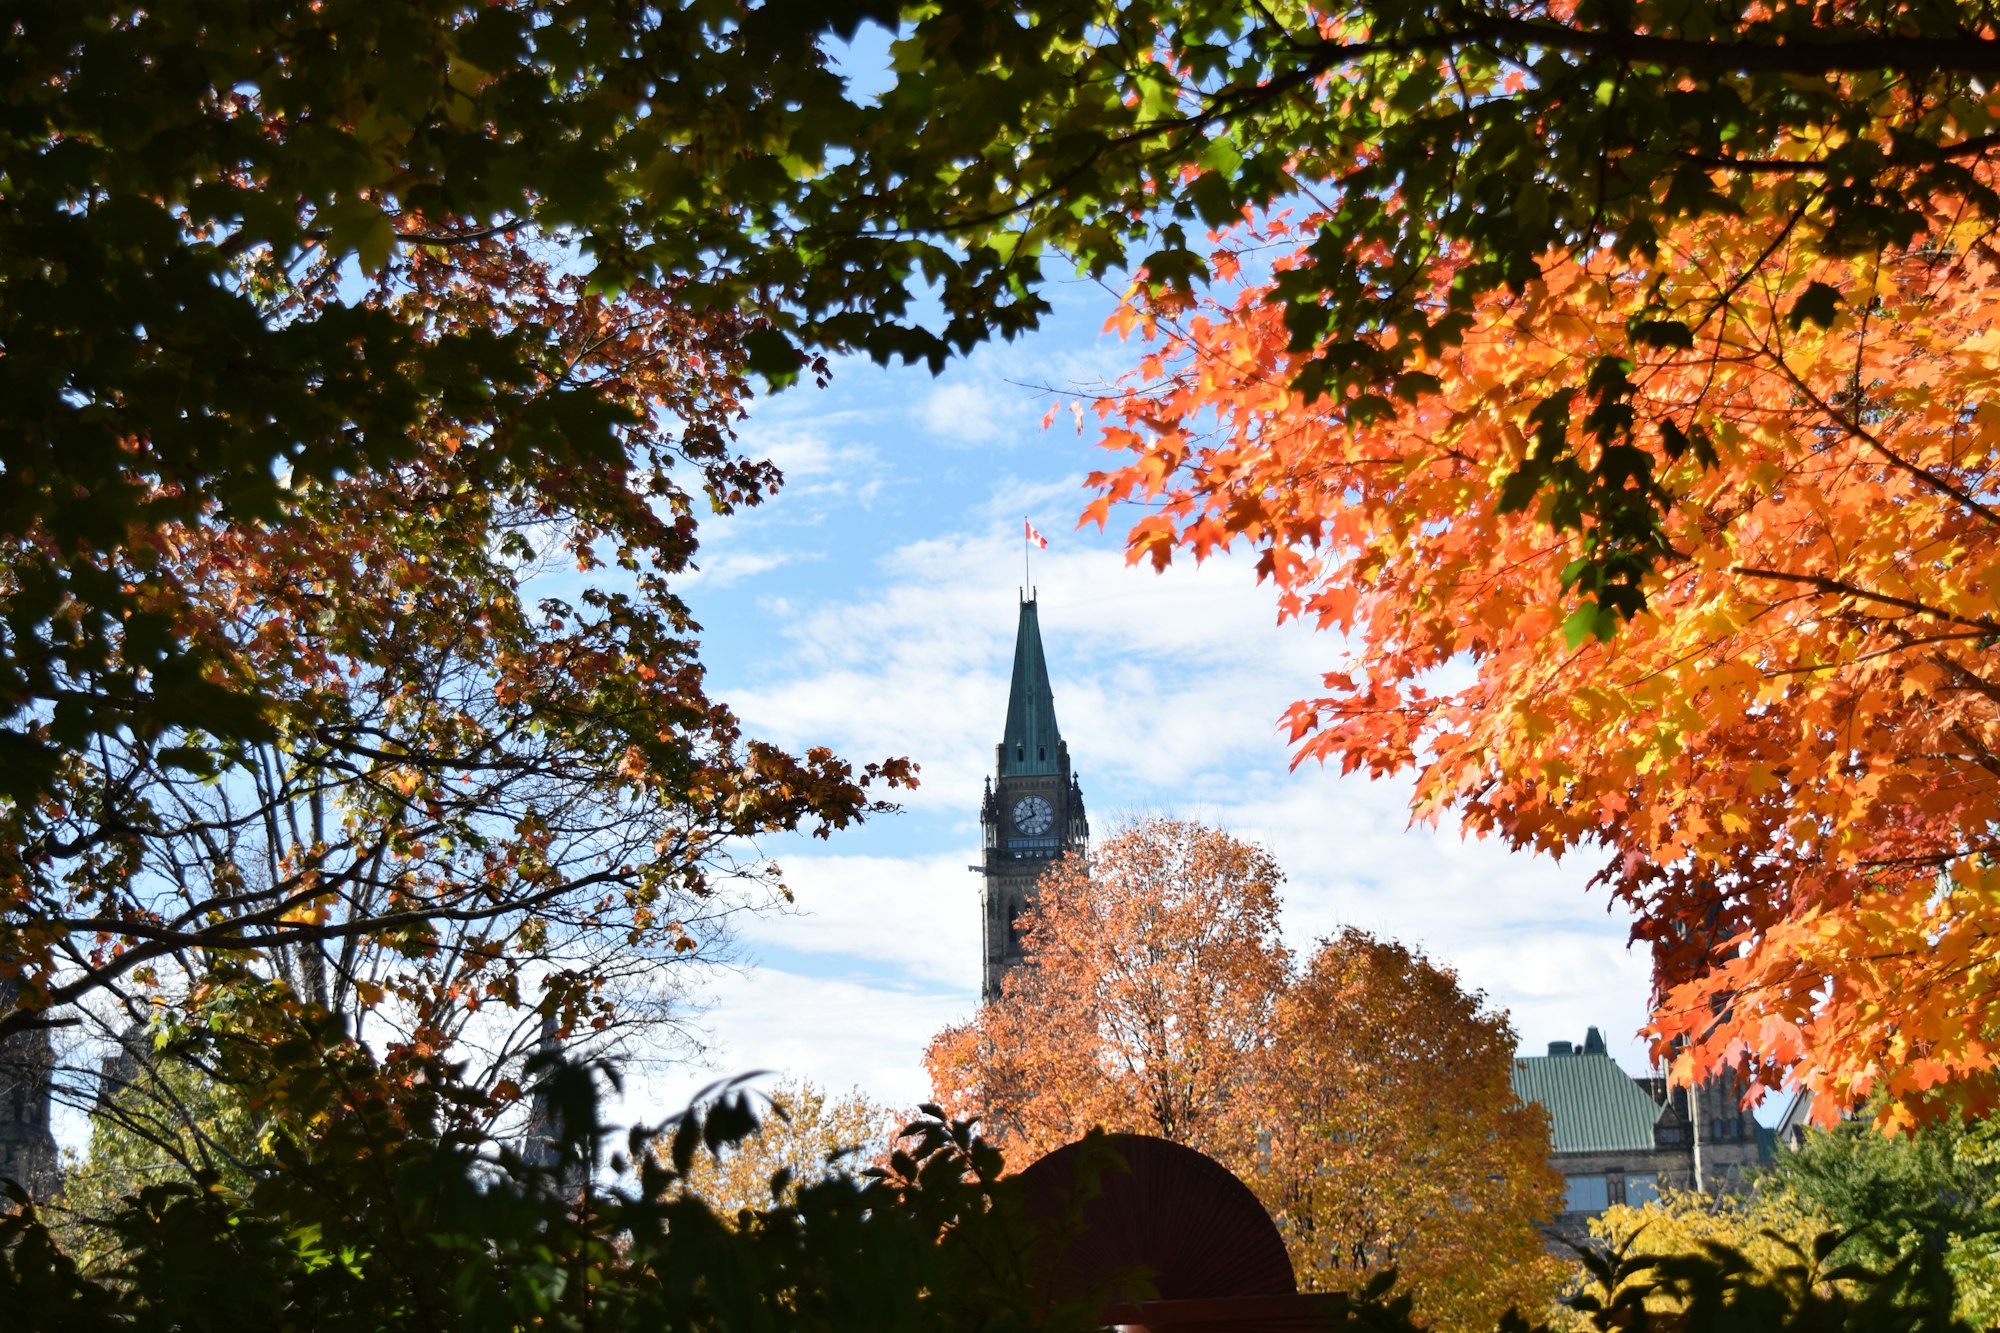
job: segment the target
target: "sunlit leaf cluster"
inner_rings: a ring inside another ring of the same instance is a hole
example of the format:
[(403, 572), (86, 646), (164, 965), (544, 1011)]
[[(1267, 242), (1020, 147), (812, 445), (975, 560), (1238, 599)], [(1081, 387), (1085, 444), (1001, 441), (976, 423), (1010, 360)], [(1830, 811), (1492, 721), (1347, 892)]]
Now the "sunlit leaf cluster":
[[(1415, 358), (1432, 384), (1396, 415), (1362, 416), (1296, 388), (1300, 359), (1265, 280), (1246, 274), (1228, 297), (1147, 306), (1161, 339), (1124, 395), (1104, 403), (1120, 465), (1098, 476), (1097, 519), (1125, 498), (1150, 506), (1129, 532), (1134, 560), (1251, 545), (1284, 613), (1340, 634), (1339, 662), (1287, 718), (1300, 758), (1415, 779), (1414, 811), (1529, 850), (1584, 857), (1633, 912), (1660, 977), (1654, 1035), (1680, 1077), (1717, 1069), (1813, 1088), (1825, 1115), (1882, 1091), (1885, 1124), (1994, 1105), (2000, 1036), (1994, 921), (2000, 793), (1992, 651), (2000, 593), (2000, 418), (1991, 309), (2000, 263), (1977, 216), (1940, 202), (1920, 246), (1835, 258), (1798, 233), (1776, 244), (1756, 219), (1680, 226), (1660, 236), (1658, 258), (1549, 253), (1521, 291), (1486, 292), (1457, 346)], [(1523, 470), (1566, 455), (1660, 504), (1662, 555), (1639, 579), (1646, 609), (1620, 625), (1598, 602), (1571, 599), (1604, 549), (1563, 515), (1563, 490), (1516, 485)], [(1251, 226), (1244, 247), (1279, 246), (1278, 271), (1309, 265), (1320, 214)], [(1443, 255), (1423, 281), (1450, 290), (1466, 259)], [(1616, 408), (1621, 433), (1601, 438), (1589, 419)]]

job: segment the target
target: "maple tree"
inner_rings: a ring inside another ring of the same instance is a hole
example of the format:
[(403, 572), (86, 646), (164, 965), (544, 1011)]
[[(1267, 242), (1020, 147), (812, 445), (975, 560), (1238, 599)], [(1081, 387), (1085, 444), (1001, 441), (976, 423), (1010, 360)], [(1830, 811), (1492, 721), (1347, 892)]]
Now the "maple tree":
[(1219, 830), (1164, 818), (1135, 823), (1100, 842), (1087, 857), (1067, 856), (1046, 872), (1021, 923), (1024, 964), (1006, 975), (1001, 1002), (984, 1006), (972, 1021), (940, 1031), (925, 1053), (936, 1102), (955, 1114), (978, 1113), (1002, 1150), (1026, 1162), (1080, 1137), (1093, 1126), (1149, 1133), (1225, 1159), (1237, 1133), (1230, 1112), (1250, 1087), (1253, 1062), (1267, 1041), (1272, 1006), (1286, 979), (1289, 957), (1278, 932), (1280, 872), (1268, 854)]
[[(484, 1009), (532, 1006), (559, 1016), (561, 1031), (616, 1021), (621, 991), (670, 989), (674, 967), (723, 937), (731, 911), (780, 890), (771, 867), (732, 851), (733, 841), (763, 830), (836, 827), (884, 806), (863, 792), (869, 782), (912, 780), (902, 760), (860, 772), (823, 749), (796, 757), (741, 735), (731, 712), (705, 697), (694, 626), (668, 582), (695, 558), (695, 512), (756, 502), (779, 482), (774, 468), (734, 452), (731, 431), (745, 399), (741, 319), (690, 309), (680, 287), (635, 284), (615, 296), (595, 294), (546, 247), (503, 235), (403, 255), (356, 301), (440, 337), (537, 338), (552, 357), (550, 379), (583, 386), (627, 416), (616, 449), (581, 460), (525, 451), (501, 403), (420, 413), (421, 452), (397, 464), (287, 479), (278, 512), (259, 518), (204, 508), (193, 521), (154, 523), (139, 608), (173, 618), (178, 642), (254, 678), (270, 733), (253, 739), (200, 729), (109, 733), (63, 760), (43, 801), (0, 808), (7, 899), (0, 915), (0, 956), (22, 977), (22, 1002), (0, 1020), (0, 1033), (107, 990), (200, 1007), (210, 978), (250, 961), (310, 1001), (361, 1022), (376, 1013), (397, 1039), (435, 1047), (457, 1040)], [(535, 1035), (533, 1022), (488, 1027), (494, 1071)]]
[[(1280, 612), (1347, 635), (1345, 659), (1286, 718), (1300, 758), (1415, 779), (1413, 812), (1530, 850), (1596, 858), (1599, 882), (1632, 908), (1659, 978), (1652, 1034), (1680, 1078), (1736, 1069), (1756, 1089), (1791, 1082), (1813, 1089), (1823, 1116), (1880, 1092), (1885, 1125), (1995, 1105), (2000, 1012), (1995, 1006), (1996, 687), (1990, 665), (2000, 533), (1992, 495), (1995, 254), (1977, 214), (1945, 199), (1925, 211), (1921, 243), (1842, 257), (1793, 230), (1773, 241), (1767, 224), (1822, 189), (1779, 172), (1741, 224), (1683, 225), (1661, 234), (1658, 260), (1611, 251), (1543, 255), (1538, 276), (1480, 298), (1458, 345), (1408, 353), (1433, 384), (1392, 415), (1304, 395), (1288, 382), (1298, 360), (1258, 259), (1199, 306), (1137, 294), (1120, 321), (1160, 331), (1106, 438), (1131, 457), (1096, 479), (1100, 522), (1115, 500), (1144, 497), (1156, 507), (1131, 529), (1131, 555), (1156, 561), (1247, 541), (1275, 586)], [(1595, 537), (1532, 477), (1571, 452), (1619, 475), (1618, 494), (1663, 515), (1661, 562), (1634, 567), (1646, 605), (1627, 622), (1569, 587), (1589, 574)], [(1249, 224), (1223, 251), (1310, 266), (1321, 214), (1311, 210)], [(1441, 254), (1423, 280), (1442, 300), (1466, 257)]]
[(925, 1053), (935, 1099), (952, 1114), (977, 1114), (997, 1145), (1018, 1161), (1030, 1161), (1096, 1127), (1154, 1135), (1203, 1150), (1237, 1173), (1270, 1209), (1306, 1288), (1360, 1290), (1372, 1276), (1396, 1269), (1424, 1326), (1488, 1330), (1507, 1309), (1542, 1310), (1561, 1286), (1565, 1270), (1545, 1256), (1535, 1222), (1554, 1213), (1562, 1181), (1547, 1165), (1547, 1121), (1511, 1092), (1512, 1029), (1446, 971), (1410, 950), (1350, 929), (1323, 941), (1296, 971), (1277, 931), (1279, 870), (1267, 853), (1216, 828), (1157, 818), (1133, 825), (1047, 871), (1022, 922), (1024, 961), (971, 1021), (941, 1030)]
[[(2000, 219), (2000, 199), (1983, 173), (2000, 147), (2000, 33), (1984, 4), (1798, 0), (1752, 5), (1674, 0), (1466, 0), (1420, 5), (1359, 0), (1243, 5), (1233, 0), (998, 0), (906, 14), (871, 148), (907, 145), (909, 155), (857, 158), (858, 196), (894, 204), (899, 238), (939, 231), (956, 245), (923, 261), (966, 340), (993, 326), (989, 314), (958, 298), (988, 275), (1019, 295), (1006, 317), (1034, 316), (1044, 260), (1067, 259), (1092, 277), (1129, 273), (1156, 294), (1188, 294), (1217, 271), (1201, 232), (1254, 211), (1308, 199), (1317, 211), (1311, 263), (1283, 267), (1263, 291), (1282, 316), (1290, 384), (1361, 414), (1386, 413), (1431, 387), (1426, 360), (1459, 343), (1488, 296), (1521, 290), (1553, 255), (1579, 263), (1607, 249), (1619, 259), (1658, 263), (1667, 232), (1716, 224), (1839, 258), (1919, 243), (1940, 212), (1976, 228)], [(1658, 491), (1632, 483), (1631, 454), (1554, 436), (1510, 473), (1519, 492), (1550, 497), (1552, 520), (1586, 540), (1560, 560), (1567, 590), (1610, 621), (1645, 605), (1648, 573), (1673, 552)], [(1608, 399), (1593, 428), (1608, 443), (1634, 445), (1618, 367), (1665, 331), (1643, 319), (1570, 367), (1559, 387)], [(1796, 272), (1780, 293), (1784, 306), (1827, 314), (1843, 297)], [(1440, 256), (1459, 261), (1449, 285), (1426, 280)]]

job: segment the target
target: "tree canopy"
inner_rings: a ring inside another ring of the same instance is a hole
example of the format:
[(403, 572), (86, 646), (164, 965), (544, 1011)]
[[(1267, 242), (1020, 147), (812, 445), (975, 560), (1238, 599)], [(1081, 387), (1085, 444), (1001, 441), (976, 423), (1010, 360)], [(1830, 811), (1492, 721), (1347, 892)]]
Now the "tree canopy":
[(1519, 1101), (1510, 1084), (1517, 1037), (1505, 1015), (1488, 1009), (1483, 994), (1465, 991), (1453, 970), (1411, 949), (1349, 926), (1320, 941), (1278, 999), (1261, 1068), (1256, 1151), (1241, 1169), (1280, 1220), (1302, 1282), (1321, 1289), (1355, 1289), (1372, 1274), (1394, 1270), (1423, 1322), (1438, 1329), (1485, 1329), (1509, 1309), (1536, 1314), (1567, 1284), (1568, 1267), (1548, 1254), (1538, 1226), (1560, 1208), (1562, 1177), (1547, 1162), (1550, 1126), (1542, 1108)]
[(1955, 1308), (1955, 1279), (1936, 1250), (1915, 1249), (1888, 1260), (1854, 1261), (1846, 1234), (1814, 1206), (1784, 1191), (1718, 1198), (1696, 1192), (1671, 1190), (1643, 1207), (1616, 1206), (1591, 1222), (1595, 1245), (1582, 1255), (1587, 1276), (1552, 1326), (1567, 1333), (1608, 1326), (1642, 1329), (1739, 1328), (1898, 1327), (1956, 1333), (1991, 1326)]
[[(1984, 500), (1995, 459), (1986, 308), (1997, 268), (1974, 222), (1895, 253), (1829, 260), (1804, 243), (1773, 248), (1754, 224), (1674, 228), (1657, 263), (1600, 251), (1575, 264), (1554, 255), (1520, 293), (1488, 293), (1458, 346), (1421, 360), (1438, 385), (1404, 413), (1362, 421), (1286, 385), (1296, 355), (1263, 280), (1244, 272), (1235, 295), (1197, 309), (1144, 301), (1130, 317), (1173, 321), (1115, 410), (1109, 441), (1131, 456), (1097, 479), (1099, 518), (1122, 496), (1150, 496), (1159, 505), (1130, 531), (1134, 559), (1249, 542), (1276, 586), (1280, 611), (1350, 635), (1348, 654), (1287, 717), (1300, 754), (1375, 773), (1415, 772), (1415, 811), (1532, 850), (1596, 858), (1601, 882), (1632, 907), (1660, 978), (1655, 1034), (1688, 1071), (1738, 1065), (1771, 1086), (1795, 1076), (1833, 1109), (1888, 1088), (1885, 1117), (1931, 1116), (1950, 1102), (1989, 1107), (1996, 1091), (1991, 839), (1996, 820), (1994, 687), (1986, 659), (2000, 526)], [(1585, 560), (1588, 542), (1515, 505), (1511, 476), (1555, 418), (1548, 394), (1661, 303), (1715, 307), (1700, 345), (1672, 338), (1639, 354), (1624, 408), (1687, 447), (1658, 458), (1673, 560), (1647, 576), (1648, 611), (1610, 634), (1589, 606), (1563, 614), (1563, 563)], [(1322, 215), (1307, 213), (1246, 228), (1241, 247), (1280, 246), (1302, 263)], [(1866, 301), (1859, 313), (1795, 319), (1783, 293), (1808, 278)], [(1700, 449), (1678, 424), (1696, 401), (1706, 423)]]
[[(1987, 163), (2000, 145), (2000, 35), (1982, 4), (1778, 3), (1757, 6), (1629, 0), (1235, 4), (1230, 0), (1101, 0), (961, 6), (913, 25), (896, 46), (897, 83), (883, 105), (923, 147), (898, 197), (911, 224), (934, 223), (961, 243), (970, 273), (999, 253), (1022, 285), (1035, 280), (1022, 258), (1058, 253), (1099, 276), (1128, 265), (1149, 291), (1187, 293), (1237, 262), (1211, 252), (1203, 232), (1272, 206), (1310, 206), (1316, 217), (1299, 259), (1272, 276), (1262, 298), (1279, 312), (1290, 384), (1357, 426), (1405, 411), (1437, 387), (1431, 359), (1459, 344), (1495, 293), (1519, 293), (1551, 265), (1579, 264), (1602, 252), (1625, 264), (1667, 263), (1669, 233), (1725, 225), (1748, 240), (1733, 271), (1713, 274), (1718, 292), (1756, 275), (1785, 314), (1818, 321), (1866, 312), (1871, 295), (1756, 258), (1768, 247), (1837, 260), (1920, 246), (1946, 225), (1978, 231), (2000, 217)], [(1712, 422), (1700, 400), (1682, 402), (1668, 430), (1631, 412), (1631, 367), (1653, 348), (1713, 344), (1727, 304), (1688, 294), (1634, 305), (1625, 323), (1539, 389), (1534, 447), (1507, 461), (1510, 507), (1536, 507), (1577, 545), (1555, 561), (1564, 587), (1605, 630), (1646, 603), (1651, 573), (1676, 552), (1653, 473), (1691, 449), (1705, 459)]]
[(1849, 1120), (1828, 1131), (1811, 1130), (1797, 1151), (1785, 1153), (1755, 1180), (1758, 1194), (1793, 1203), (1824, 1218), (1847, 1237), (1835, 1258), (1884, 1266), (1917, 1254), (1939, 1257), (1954, 1281), (1960, 1315), (1976, 1328), (2000, 1324), (2000, 1125), (1990, 1119), (1967, 1121), (1950, 1119), (1892, 1138), (1869, 1132), (1866, 1124)]
[(805, 1078), (793, 1076), (777, 1080), (764, 1095), (765, 1107), (753, 1132), (694, 1160), (683, 1177), (683, 1187), (725, 1219), (758, 1212), (795, 1200), (801, 1190), (840, 1174), (857, 1175), (887, 1159), (896, 1123), (888, 1109), (876, 1104), (858, 1089), (834, 1095)]
[[(50, 1008), (132, 984), (176, 1000), (246, 956), (314, 1002), (358, 1021), (388, 1001), (401, 1039), (447, 1045), (484, 1006), (543, 1005), (571, 1026), (612, 1021), (622, 990), (672, 988), (666, 962), (699, 956), (722, 937), (731, 910), (775, 890), (770, 871), (731, 841), (772, 829), (836, 827), (884, 806), (865, 787), (912, 780), (907, 762), (856, 769), (822, 748), (797, 757), (742, 735), (733, 715), (706, 696), (694, 625), (670, 584), (696, 553), (695, 510), (756, 502), (779, 481), (772, 468), (735, 452), (732, 432), (746, 395), (739, 316), (688, 309), (681, 289), (640, 285), (597, 296), (544, 245), (498, 236), (405, 251), (355, 301), (429, 341), (532, 338), (563, 365), (559, 379), (625, 416), (617, 447), (587, 460), (522, 449), (494, 403), (428, 404), (414, 415), (411, 453), (321, 477), (294, 470), (273, 514), (233, 513), (211, 498), (185, 516), (156, 515), (138, 545), (148, 572), (126, 590), (173, 625), (177, 649), (223, 664), (259, 706), (257, 730), (120, 725), (63, 754), (37, 800), (0, 803), (0, 959), (22, 978), (22, 1001), (0, 1029), (38, 1021)], [(60, 717), (48, 713), (34, 729), (54, 744)]]
[[(1944, 213), (1973, 225), (1995, 205), (1978, 167), (1991, 146), (1999, 44), (1977, 6), (1579, 4), (1239, 5), (1218, 0), (998, 0), (936, 8), (863, 0), (754, 5), (533, 0), (468, 9), (438, 0), (272, 5), (35, 3), (0, 38), (10, 109), (4, 122), (0, 430), (8, 451), (0, 517), (11, 577), (0, 663), (8, 794), (31, 803), (69, 747), (124, 728), (259, 735), (271, 725), (239, 660), (175, 638), (172, 591), (151, 567), (146, 534), (165, 522), (272, 517), (286, 506), (284, 476), (320, 479), (413, 456), (426, 418), (468, 416), (514, 459), (590, 470), (616, 457), (635, 410), (565, 373), (563, 351), (536, 323), (427, 332), (394, 308), (338, 299), (356, 272), (390, 275), (407, 256), (515, 233), (559, 237), (593, 292), (672, 283), (688, 308), (752, 317), (742, 337), (753, 367), (782, 382), (826, 348), (928, 361), (1036, 323), (1048, 256), (1100, 275), (1131, 265), (1154, 287), (1184, 289), (1211, 270), (1198, 231), (1278, 200), (1312, 197), (1325, 209), (1310, 258), (1274, 284), (1302, 389), (1366, 420), (1431, 387), (1413, 360), (1457, 343), (1485, 295), (1523, 287), (1551, 256), (1652, 259), (1673, 224), (1737, 218), (1763, 238), (1840, 256), (1919, 241)], [(1665, 546), (1621, 367), (1635, 349), (1707, 330), (1715, 315), (1659, 304), (1553, 390), (1538, 448), (1514, 467), (1518, 500), (1547, 488), (1557, 523), (1587, 538), (1565, 581), (1609, 617), (1631, 611)], [(870, 19), (895, 32), (887, 89), (852, 93), (830, 50)], [(1810, 278), (1786, 287), (1786, 308), (1828, 318), (1848, 297)], [(1584, 389), (1597, 405), (1569, 429), (1566, 405)]]
[[(9, 94), (0, 170), (0, 596), (0, 968), (22, 982), (1, 1034), (109, 987), (201, 972), (222, 954), (257, 954), (317, 1002), (356, 1015), (392, 996), (420, 1040), (446, 1040), (482, 1002), (518, 1000), (522, 967), (546, 983), (567, 1027), (600, 1003), (608, 938), (661, 962), (713, 940), (730, 899), (711, 894), (727, 840), (770, 829), (838, 826), (881, 806), (866, 784), (910, 778), (904, 763), (861, 772), (824, 750), (796, 757), (750, 739), (704, 692), (694, 624), (669, 585), (695, 558), (698, 514), (758, 503), (781, 479), (731, 440), (773, 323), (858, 301), (886, 325), (897, 266), (885, 258), (842, 295), (797, 244), (766, 244), (821, 135), (835, 129), (841, 84), (814, 45), (827, 26), (729, 22), (721, 11), (593, 3), (464, 8), (418, 2), (378, 5), (25, 6), (0, 35)], [(590, 576), (562, 589), (544, 576), (567, 565)]]
[(1161, 818), (1133, 825), (1099, 842), (1089, 857), (1069, 856), (1047, 871), (1020, 922), (1024, 962), (1006, 976), (1002, 1001), (984, 1006), (972, 1022), (940, 1031), (925, 1054), (936, 1102), (957, 1114), (980, 1114), (1000, 1147), (1030, 1161), (1080, 1137), (1093, 1126), (1147, 1133), (1198, 1149), (1229, 1163), (1242, 1128), (1237, 1119), (1256, 1096), (1254, 1066), (1268, 1039), (1273, 1007), (1286, 982), (1291, 959), (1278, 934), (1280, 870), (1268, 854), (1217, 829)]
[(1349, 929), (1323, 941), (1297, 969), (1277, 935), (1279, 869), (1264, 851), (1216, 829), (1162, 818), (1134, 824), (1049, 870), (1023, 920), (1023, 962), (970, 1022), (940, 1031), (925, 1055), (937, 1101), (956, 1115), (978, 1115), (1002, 1150), (1030, 1160), (1097, 1127), (1150, 1134), (1198, 1148), (1230, 1167), (1255, 1191), (1277, 1222), (1305, 1290), (1356, 1290), (1393, 1271), (1423, 1326), (1485, 1332), (1510, 1308), (1537, 1315), (1561, 1288), (1564, 1267), (1547, 1256), (1536, 1222), (1554, 1214), (1562, 1180), (1547, 1164), (1547, 1119), (1515, 1098), (1509, 1081), (1515, 1040), (1511, 1027), (1445, 969), (1406, 948)]
[[(611, 1330), (1089, 1328), (1092, 1308), (1041, 1309), (1026, 1285), (1012, 1280), (1036, 1236), (997, 1153), (963, 1126), (923, 1120), (901, 1138), (896, 1160), (873, 1176), (836, 1172), (732, 1221), (683, 1186), (697, 1161), (728, 1149), (757, 1123), (739, 1095), (613, 1141), (596, 1114), (604, 1069), (563, 1068), (564, 1119), (556, 1163), (529, 1162), (494, 1133), (491, 1099), (435, 1057), (406, 1052), (381, 1062), (308, 1008), (260, 1024), (279, 1039), (220, 1046), (220, 1070), (239, 1095), (259, 1100), (275, 1115), (242, 1173), (151, 1183), (91, 1217), (102, 1247), (96, 1273), (82, 1274), (32, 1206), (0, 1211), (0, 1301), (19, 1326), (107, 1333), (140, 1328), (199, 1330), (288, 1327), (380, 1333), (426, 1330)], [(602, 1162), (603, 1176), (573, 1167)]]

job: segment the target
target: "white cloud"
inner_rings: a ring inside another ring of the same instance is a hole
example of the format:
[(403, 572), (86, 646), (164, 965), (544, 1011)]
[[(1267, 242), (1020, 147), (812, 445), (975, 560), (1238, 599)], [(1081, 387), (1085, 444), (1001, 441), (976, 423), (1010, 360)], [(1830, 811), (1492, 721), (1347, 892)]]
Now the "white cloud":
[(922, 1050), (936, 1030), (968, 1015), (971, 1005), (961, 992), (905, 986), (861, 978), (827, 978), (766, 967), (746, 969), (723, 977), (712, 990), (707, 1022), (714, 1038), (706, 1067), (642, 1073), (628, 1081), (621, 1103), (609, 1110), (613, 1123), (657, 1120), (685, 1106), (694, 1094), (714, 1079), (763, 1070), (803, 1076), (829, 1089), (857, 1088), (895, 1108), (910, 1108), (929, 1097), (921, 1062)]
[(983, 444), (1024, 436), (1035, 427), (1037, 412), (1031, 393), (1009, 386), (997, 386), (982, 382), (959, 379), (940, 384), (924, 399), (918, 414), (919, 421), (938, 443), (948, 446)]
[[(1256, 588), (1247, 559), (1232, 557), (1155, 574), (1127, 566), (1116, 548), (1069, 547), (1035, 555), (1041, 621), (1057, 693), (1057, 712), (1079, 773), (1177, 790), (1223, 780), (1230, 763), (1245, 759), (1282, 770), (1287, 760), (1276, 725), (1290, 689), (1314, 680), (1338, 642), (1275, 623), (1267, 593)], [(1018, 541), (992, 533), (966, 541), (922, 541), (900, 547), (883, 562), (884, 583), (871, 599), (814, 607), (785, 626), (795, 669), (765, 684), (731, 691), (729, 698), (757, 733), (792, 743), (829, 742), (854, 755), (907, 754), (923, 766), (923, 785), (907, 799), (912, 809), (969, 811), (1004, 716), (1020, 582)]]
[(695, 570), (679, 577), (678, 586), (684, 589), (699, 586), (712, 589), (732, 586), (742, 581), (806, 559), (820, 558), (817, 553), (733, 551), (725, 549), (716, 554), (704, 553)]
[(850, 471), (857, 465), (873, 461), (872, 450), (835, 440), (820, 430), (799, 428), (786, 424), (760, 429), (754, 424), (744, 430), (744, 451), (774, 463), (784, 474), (788, 482), (826, 475), (838, 471)]
[(962, 852), (929, 856), (783, 855), (784, 881), (794, 894), (797, 912), (744, 919), (738, 934), (753, 955), (774, 950), (822, 956), (830, 967), (885, 969), (969, 996), (975, 995), (980, 983), (976, 950), (958, 946), (979, 936), (978, 878), (966, 870), (971, 858)]
[(776, 465), (785, 478), (777, 502), (786, 505), (782, 519), (776, 519), (771, 504), (742, 512), (734, 524), (709, 524), (706, 531), (712, 534), (739, 529), (762, 529), (780, 523), (790, 526), (823, 522), (829, 501), (868, 504), (883, 491), (889, 474), (879, 454), (871, 445), (840, 437), (827, 429), (827, 419), (803, 426), (781, 415), (770, 420), (754, 416), (741, 430), (740, 448), (747, 456), (766, 460)]

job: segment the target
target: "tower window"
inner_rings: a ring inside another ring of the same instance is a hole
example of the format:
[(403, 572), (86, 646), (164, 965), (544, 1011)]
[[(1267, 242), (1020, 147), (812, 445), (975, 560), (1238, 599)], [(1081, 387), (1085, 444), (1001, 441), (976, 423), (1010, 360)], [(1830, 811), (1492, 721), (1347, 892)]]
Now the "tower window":
[(27, 1118), (26, 1113), (26, 1095), (24, 1089), (17, 1087), (11, 1090), (11, 1119), (16, 1122), (25, 1122)]
[(1046, 760), (1046, 751), (1045, 747), (1038, 747), (1038, 760)]
[(1017, 744), (1017, 761), (1025, 760), (1025, 749), (1024, 745)]

